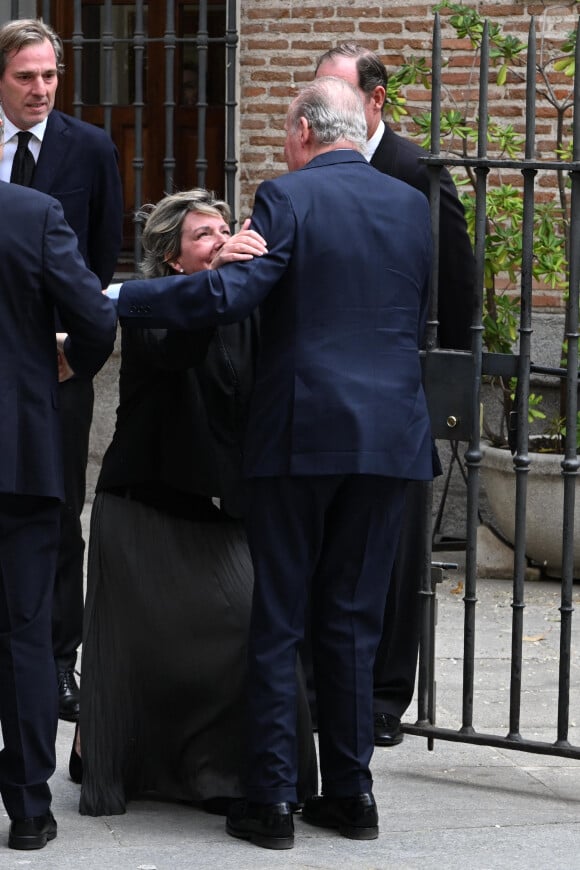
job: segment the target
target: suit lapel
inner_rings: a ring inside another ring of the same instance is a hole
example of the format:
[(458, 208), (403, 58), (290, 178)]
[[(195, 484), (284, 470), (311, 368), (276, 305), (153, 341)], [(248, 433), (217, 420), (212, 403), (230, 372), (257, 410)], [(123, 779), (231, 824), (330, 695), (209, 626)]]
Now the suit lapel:
[(47, 125), (38, 160), (31, 186), (36, 189), (45, 193), (50, 193), (55, 179), (61, 166), (67, 164), (67, 153), (72, 143), (72, 138), (69, 134), (69, 130), (60, 113), (54, 110), (48, 115)]
[(394, 170), (396, 162), (397, 143), (395, 135), (385, 123), (384, 133), (372, 157), (370, 162), (373, 167), (386, 174), (394, 177)]

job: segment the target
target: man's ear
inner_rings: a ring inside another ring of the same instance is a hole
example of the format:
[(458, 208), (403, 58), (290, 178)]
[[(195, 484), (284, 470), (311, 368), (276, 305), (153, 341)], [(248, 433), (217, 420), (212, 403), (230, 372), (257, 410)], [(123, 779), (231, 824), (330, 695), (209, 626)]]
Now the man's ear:
[(385, 102), (386, 96), (386, 91), (383, 85), (377, 85), (369, 96), (372, 102), (378, 109), (382, 110)]
[(300, 116), (299, 121), (300, 141), (303, 146), (307, 145), (310, 141), (311, 137), (311, 129), (306, 117)]

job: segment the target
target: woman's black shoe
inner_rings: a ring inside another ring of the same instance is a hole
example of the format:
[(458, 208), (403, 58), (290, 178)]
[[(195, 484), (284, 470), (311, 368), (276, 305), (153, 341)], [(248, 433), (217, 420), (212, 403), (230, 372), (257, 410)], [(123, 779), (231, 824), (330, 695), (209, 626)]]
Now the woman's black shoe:
[(212, 798), (204, 799), (201, 803), (203, 810), (207, 813), (217, 815), (225, 816), (227, 815), (232, 804), (236, 802), (237, 799), (229, 797), (214, 797)]
[(76, 745), (79, 728), (78, 722), (75, 728), (75, 732), (69, 760), (69, 776), (72, 781), (77, 784), (81, 784), (83, 776), (83, 764), (81, 756), (76, 752)]

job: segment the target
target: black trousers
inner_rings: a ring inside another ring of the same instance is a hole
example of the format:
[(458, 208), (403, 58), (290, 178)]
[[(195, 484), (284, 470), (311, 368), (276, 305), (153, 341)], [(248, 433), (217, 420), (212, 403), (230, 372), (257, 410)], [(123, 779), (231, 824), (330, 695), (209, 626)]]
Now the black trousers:
[(373, 665), (380, 637), (390, 572), (398, 540), (406, 481), (369, 475), (257, 478), (250, 481), (250, 506), (246, 522), (255, 576), (248, 659), (248, 688), (250, 771), (247, 793), (250, 800), (266, 803), (296, 800), (296, 655), (304, 636), (306, 604), (310, 596), (312, 658), (317, 697), (321, 781), (323, 794), (339, 797), (372, 790), (372, 780), (369, 765), (374, 748), (372, 709)]
[(83, 566), (85, 545), (82, 535), (81, 516), (85, 500), (86, 480), (90, 428), (92, 420), (94, 394), (92, 380), (72, 379), (59, 385), (59, 395), (62, 426), (65, 500), (61, 510), (61, 534), (54, 588), (52, 629), (54, 657), (59, 670), (74, 668), (77, 656), (77, 650), (82, 641), (83, 607)]
[[(391, 575), (384, 612), (383, 628), (374, 663), (374, 713), (389, 713), (400, 719), (411, 702), (414, 691), (419, 648), (421, 617), (419, 591), (426, 549), (429, 545), (426, 505), (429, 498), (429, 484), (421, 481), (409, 481), (406, 489), (401, 532)], [(312, 660), (310, 619), (308, 613), (305, 639), (301, 649), (301, 656), (307, 683), (308, 698), (314, 723), (318, 720)]]
[(374, 669), (374, 713), (389, 713), (400, 719), (410, 705), (414, 691), (419, 648), (421, 616), (419, 592), (422, 572), (426, 556), (426, 549), (431, 545), (427, 538), (429, 531), (426, 507), (429, 497), (429, 484), (419, 481), (411, 481), (407, 487), (402, 527), (385, 608), (382, 637), (377, 652)]
[(22, 819), (44, 814), (50, 806), (52, 796), (47, 782), (54, 772), (56, 761), (55, 747), (58, 719), (58, 697), (51, 637), (51, 606), (59, 536), (60, 506), (59, 500), (31, 496), (0, 494), (0, 717), (4, 746), (0, 753), (0, 792), (10, 819)]

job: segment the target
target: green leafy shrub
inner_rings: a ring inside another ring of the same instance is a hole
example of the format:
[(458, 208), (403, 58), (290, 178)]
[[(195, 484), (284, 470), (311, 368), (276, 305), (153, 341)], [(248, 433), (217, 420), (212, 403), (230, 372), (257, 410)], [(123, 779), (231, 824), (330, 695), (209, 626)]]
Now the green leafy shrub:
[[(491, 352), (513, 354), (518, 336), (519, 312), (518, 286), (522, 263), (523, 192), (502, 180), (501, 170), (495, 175), (490, 174), (486, 201), (487, 217), (485, 245), (483, 335), (484, 347)], [(532, 276), (537, 286), (562, 291), (564, 299), (568, 281), (569, 195), (567, 176), (563, 169), (558, 169), (554, 188), (535, 203)], [(550, 159), (571, 160), (570, 127), (565, 116), (572, 105), (572, 88), (561, 88), (561, 76), (574, 77), (575, 31), (556, 46), (542, 38), (536, 64), (538, 99), (552, 108), (556, 141)], [(477, 146), (478, 129), (477, 100), (456, 101), (453, 89), (443, 86), (439, 144), (442, 152), (454, 157), (469, 157)], [(425, 59), (412, 57), (391, 77), (386, 104), (387, 110), (396, 122), (406, 115), (414, 122), (415, 134), (428, 150), (431, 144), (431, 113), (425, 110), (410, 117), (404, 94), (405, 86), (419, 83), (429, 90), (431, 78)], [(499, 24), (489, 21), (490, 68), (494, 71), (496, 84), (501, 90), (509, 82), (524, 81), (527, 45), (515, 35), (504, 32)], [(473, 54), (473, 70), (477, 71), (485, 18), (475, 9), (465, 4), (444, 1), (434, 7), (460, 40), (469, 40)], [(487, 131), (489, 154), (497, 158), (521, 159), (524, 153), (524, 141), (512, 124), (489, 119)], [(454, 175), (465, 210), (468, 228), (473, 242), (475, 233), (475, 176), (470, 166)], [(505, 442), (509, 415), (513, 408), (514, 394), (513, 386), (499, 378), (494, 380), (503, 409), (499, 430), (486, 429), (486, 433), (495, 444)], [(531, 394), (529, 410), (530, 422), (547, 419), (541, 408), (542, 397)], [(564, 408), (557, 424), (560, 432), (565, 432), (566, 417)]]

